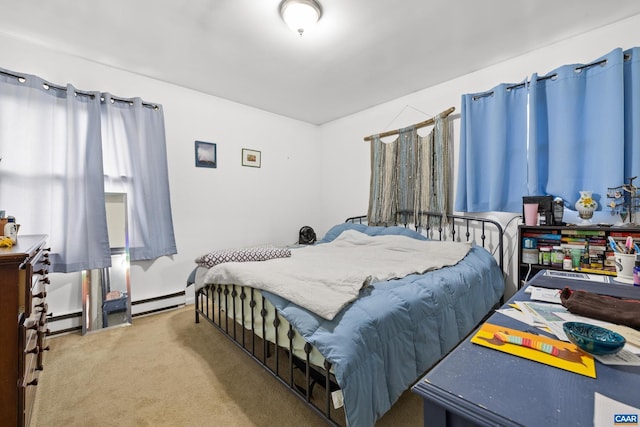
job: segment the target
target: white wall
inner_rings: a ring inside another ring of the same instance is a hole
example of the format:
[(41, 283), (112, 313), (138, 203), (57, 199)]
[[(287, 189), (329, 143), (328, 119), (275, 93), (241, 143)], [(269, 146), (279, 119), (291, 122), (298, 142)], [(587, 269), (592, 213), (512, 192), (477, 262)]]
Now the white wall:
[[(457, 109), (453, 114), (455, 171), (454, 176), (454, 189), (457, 181), (457, 160), (459, 143), (460, 113), (461, 94), (482, 92), (504, 82), (520, 82), (535, 72), (543, 75), (562, 65), (573, 63), (588, 63), (618, 47), (625, 49), (640, 45), (640, 15), (620, 22), (521, 56), (372, 108), (327, 124), (321, 127), (322, 151), (320, 155), (323, 160), (321, 178), (322, 217), (316, 231), (321, 234), (332, 225), (336, 217), (340, 218), (359, 213), (367, 213), (370, 169), (369, 158), (369, 144), (362, 140), (365, 136), (407, 126), (424, 120), (452, 106)], [(505, 262), (517, 263), (514, 238), (518, 222), (514, 221), (507, 230), (506, 244), (510, 245), (510, 253), (505, 257)], [(496, 214), (492, 216), (504, 225), (514, 215)], [(515, 290), (515, 269), (509, 280), (508, 296)], [(425, 134), (431, 129), (426, 127), (420, 133)]]
[[(34, 74), (57, 84), (72, 83), (77, 89), (107, 91), (119, 97), (137, 97), (164, 105), (172, 211), (178, 254), (171, 257), (163, 257), (152, 262), (135, 262), (130, 270), (133, 301), (184, 291), (187, 276), (193, 268), (196, 257), (215, 249), (266, 243), (290, 244), (297, 241), (299, 227), (317, 223), (320, 218), (318, 193), (320, 174), (318, 127), (194, 91), (56, 52), (0, 34), (0, 67), (23, 73)], [(80, 290), (71, 284), (76, 278), (54, 275), (48, 296), (49, 309), (55, 316), (81, 310)], [(194, 168), (194, 140), (218, 143), (218, 169)], [(262, 168), (241, 167), (241, 148), (260, 150), (262, 155)], [(10, 213), (12, 207), (2, 206)]]

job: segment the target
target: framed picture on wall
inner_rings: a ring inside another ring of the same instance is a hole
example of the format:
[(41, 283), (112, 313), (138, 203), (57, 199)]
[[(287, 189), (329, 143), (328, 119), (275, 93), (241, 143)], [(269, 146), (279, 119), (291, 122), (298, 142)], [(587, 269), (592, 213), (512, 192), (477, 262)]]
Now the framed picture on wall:
[(215, 143), (211, 143), (199, 141), (195, 141), (195, 166), (198, 167), (217, 168), (217, 148)]
[(259, 151), (248, 149), (242, 149), (242, 166), (254, 167), (261, 168), (261, 152)]

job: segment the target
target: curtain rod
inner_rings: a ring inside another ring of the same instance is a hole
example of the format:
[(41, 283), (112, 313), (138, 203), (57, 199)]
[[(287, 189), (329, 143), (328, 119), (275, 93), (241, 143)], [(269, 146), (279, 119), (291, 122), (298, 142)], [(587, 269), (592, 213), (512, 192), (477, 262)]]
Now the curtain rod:
[[(0, 74), (8, 76), (17, 79), (21, 83), (26, 83), (26, 77), (6, 71), (0, 69)], [(54, 84), (47, 82), (43, 82), (43, 88), (47, 90), (51, 88), (63, 91), (67, 91), (67, 87)], [(90, 97), (93, 99), (95, 95), (94, 93), (79, 90), (75, 88), (75, 95), (81, 95)], [(112, 102), (118, 102), (132, 104), (132, 101), (128, 99), (118, 98), (111, 95)], [(142, 101), (142, 106), (144, 107), (151, 108), (155, 110), (159, 109), (158, 105), (149, 103)], [(101, 97), (101, 102), (104, 102), (104, 97)]]
[[(364, 138), (364, 141), (370, 141), (376, 136), (380, 137), (380, 138), (393, 135), (399, 134), (401, 129), (394, 130), (385, 132), (378, 134), (368, 136)], [(416, 129), (431, 125), (435, 123), (435, 117), (426, 120), (413, 125)], [(437, 116), (444, 118), (451, 114), (455, 109), (455, 107), (450, 107), (450, 108), (442, 112)]]
[[(601, 65), (601, 66), (605, 65), (608, 61), (607, 59), (603, 59), (592, 63), (576, 66), (574, 70), (579, 73), (581, 70), (595, 66)], [(531, 84), (529, 81), (516, 84), (506, 87), (507, 91), (524, 87)], [(493, 95), (493, 90), (488, 92), (473, 96), (472, 99), (475, 101), (482, 98)], [(557, 77), (557, 73), (541, 77), (537, 77), (536, 81), (542, 81), (550, 79), (554, 79)], [(627, 61), (631, 59), (631, 54), (624, 53), (623, 57), (623, 61)]]

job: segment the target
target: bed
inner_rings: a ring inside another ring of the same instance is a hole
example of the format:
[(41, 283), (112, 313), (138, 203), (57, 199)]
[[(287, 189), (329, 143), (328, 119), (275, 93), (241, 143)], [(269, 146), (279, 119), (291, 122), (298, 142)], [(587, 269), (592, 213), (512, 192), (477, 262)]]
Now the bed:
[[(296, 248), (267, 260), (255, 262), (234, 261), (196, 267), (189, 281), (196, 285), (195, 322), (203, 318), (229, 338), (318, 414), (334, 425), (372, 426), (414, 382), (467, 335), (501, 303), (504, 290), (502, 228), (497, 222), (487, 219), (450, 215), (445, 218), (426, 212), (430, 219), (425, 227), (406, 224), (383, 227), (367, 226), (365, 217), (355, 217), (333, 227), (314, 245)], [(317, 278), (306, 275), (301, 284), (289, 284), (281, 272), (296, 271), (299, 262), (305, 272), (315, 269), (308, 263), (319, 259), (332, 263), (332, 268), (316, 263), (324, 278), (329, 277), (328, 288), (337, 288), (342, 295), (335, 296), (325, 289), (326, 298), (309, 293), (321, 284), (309, 285)], [(373, 254), (382, 249), (384, 258), (417, 258), (403, 248), (405, 243), (419, 251), (428, 251), (428, 265), (411, 265), (407, 271), (398, 266), (387, 274)], [(333, 272), (341, 262), (356, 272), (345, 278)], [(328, 307), (318, 309), (319, 300), (329, 299)], [(282, 282), (295, 291), (280, 290)], [(340, 260), (332, 259), (334, 250)], [(361, 268), (359, 258), (366, 258)], [(351, 259), (351, 253), (361, 254)], [(382, 246), (374, 250), (369, 246)]]

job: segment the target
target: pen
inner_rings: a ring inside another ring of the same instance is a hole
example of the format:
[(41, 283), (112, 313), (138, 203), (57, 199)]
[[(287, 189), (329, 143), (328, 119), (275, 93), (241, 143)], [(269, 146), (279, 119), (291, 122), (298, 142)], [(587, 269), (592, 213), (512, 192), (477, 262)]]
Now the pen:
[(631, 254), (633, 249), (633, 243), (634, 245), (633, 239), (631, 236), (627, 236), (625, 244), (626, 249), (625, 252), (627, 254)]
[(622, 252), (617, 244), (613, 238), (614, 237), (608, 236), (609, 245), (614, 252)]

